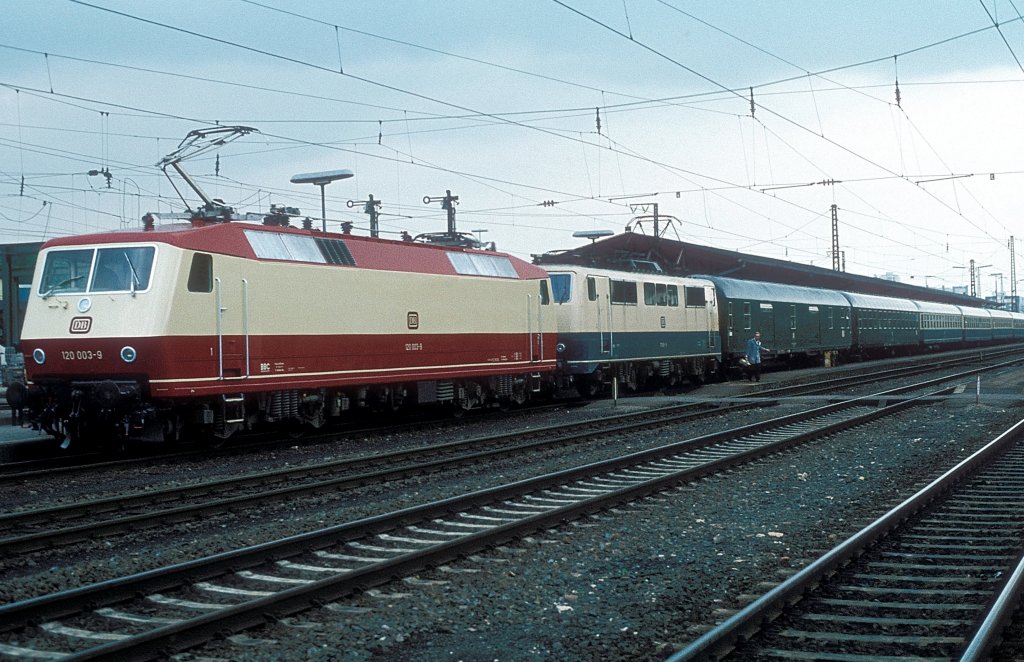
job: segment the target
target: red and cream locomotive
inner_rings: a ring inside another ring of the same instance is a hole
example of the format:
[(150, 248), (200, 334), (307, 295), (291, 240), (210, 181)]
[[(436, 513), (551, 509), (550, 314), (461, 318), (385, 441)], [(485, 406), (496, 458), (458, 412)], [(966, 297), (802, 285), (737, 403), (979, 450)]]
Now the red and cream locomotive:
[(218, 439), (263, 422), (289, 422), (317, 427), (349, 410), (366, 407), (397, 408), (406, 403), (446, 403), (463, 410), (490, 402), (523, 402), (555, 368), (556, 316), (551, 312), (546, 271), (507, 254), (470, 247), (382, 239), (288, 227), (284, 214), (272, 214), (261, 224), (230, 222), (220, 213), (194, 215), (190, 222), (158, 227), (148, 221), (144, 229), (60, 238), (46, 242), (39, 256), (21, 338), (28, 384), (8, 397), (27, 409), (33, 422), (67, 444), (83, 439), (175, 438), (188, 427)]

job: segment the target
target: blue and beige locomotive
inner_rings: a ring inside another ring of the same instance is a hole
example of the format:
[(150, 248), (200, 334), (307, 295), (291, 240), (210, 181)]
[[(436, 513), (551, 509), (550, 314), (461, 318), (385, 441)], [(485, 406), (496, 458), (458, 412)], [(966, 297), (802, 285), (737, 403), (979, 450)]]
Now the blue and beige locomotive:
[(685, 380), (701, 382), (717, 373), (721, 354), (717, 305), (714, 284), (706, 279), (666, 275), (658, 271), (634, 272), (553, 264), (544, 264), (549, 276), (559, 335), (557, 350), (559, 368), (563, 377), (575, 383), (577, 389), (586, 396), (596, 393), (613, 380), (631, 390), (657, 385), (673, 385)]

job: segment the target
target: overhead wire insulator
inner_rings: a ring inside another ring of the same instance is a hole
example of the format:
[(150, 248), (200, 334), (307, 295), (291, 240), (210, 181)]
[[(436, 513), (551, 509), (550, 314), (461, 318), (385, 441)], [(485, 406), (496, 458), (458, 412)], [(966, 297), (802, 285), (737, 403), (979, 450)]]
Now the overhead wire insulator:
[(600, 109), (595, 107), (596, 115), (596, 126), (597, 132), (600, 136), (602, 134), (601, 127)]
[(902, 110), (901, 101), (901, 94), (898, 81), (898, 65), (897, 56), (894, 56), (895, 80), (895, 93), (896, 105)]
[(750, 112), (752, 119), (755, 115), (755, 106), (753, 90), (752, 85), (749, 89)]

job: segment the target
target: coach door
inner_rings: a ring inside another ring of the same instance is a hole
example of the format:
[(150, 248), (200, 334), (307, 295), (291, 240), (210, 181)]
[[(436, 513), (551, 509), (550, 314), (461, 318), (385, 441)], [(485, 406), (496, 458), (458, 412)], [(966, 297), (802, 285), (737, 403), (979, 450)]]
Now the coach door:
[(245, 278), (233, 283), (225, 283), (219, 278), (214, 278), (214, 286), (216, 295), (217, 315), (218, 369), (220, 379), (241, 379), (249, 376), (249, 321), (248, 298), (248, 282)]
[(766, 347), (775, 349), (776, 341), (775, 331), (776, 327), (776, 314), (773, 304), (761, 302), (757, 304), (759, 309), (759, 326), (755, 327), (754, 331), (760, 331), (762, 336), (762, 341)]

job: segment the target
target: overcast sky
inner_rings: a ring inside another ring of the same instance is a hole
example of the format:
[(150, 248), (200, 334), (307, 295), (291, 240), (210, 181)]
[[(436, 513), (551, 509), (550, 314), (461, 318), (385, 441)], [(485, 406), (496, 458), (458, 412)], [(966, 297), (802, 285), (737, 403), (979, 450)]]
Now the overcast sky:
[(414, 234), (445, 229), (444, 211), (423, 196), (459, 195), (457, 226), (522, 257), (579, 244), (572, 232), (595, 229), (621, 231), (636, 215), (653, 212), (679, 220), (667, 233), (686, 241), (831, 267), (831, 205), (837, 205), (840, 247), (848, 271), (872, 276), (893, 272), (905, 282), (934, 286), (963, 285), (970, 259), (981, 268), (981, 292), (1011, 288), (1009, 238), (1024, 239), (1020, 217), (1024, 145), (1024, 24), (1010, 0), (795, 2), (686, 2), (682, 0), (320, 1), (0, 0), (0, 242), (36, 241), (62, 235), (138, 226), (144, 212), (182, 212), (184, 204), (155, 164), (194, 129), (241, 124), (260, 131), (183, 164), (207, 192), (242, 212), (266, 212), (272, 203), (297, 207), (320, 222), (319, 188), (288, 183), (293, 174), (347, 168), (357, 175), (326, 187), (329, 230), (348, 219), (366, 234), (367, 216), (345, 204), (372, 194), (383, 202), (382, 231)]

